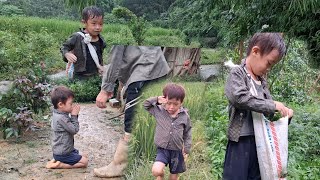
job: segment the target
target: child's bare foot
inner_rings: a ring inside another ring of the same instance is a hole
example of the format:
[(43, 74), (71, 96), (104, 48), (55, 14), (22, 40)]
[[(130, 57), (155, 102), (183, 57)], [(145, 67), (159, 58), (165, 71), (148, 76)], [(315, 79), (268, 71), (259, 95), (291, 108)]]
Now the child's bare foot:
[(59, 166), (60, 162), (61, 161), (57, 161), (53, 159), (47, 163), (46, 168), (51, 169), (57, 168)]

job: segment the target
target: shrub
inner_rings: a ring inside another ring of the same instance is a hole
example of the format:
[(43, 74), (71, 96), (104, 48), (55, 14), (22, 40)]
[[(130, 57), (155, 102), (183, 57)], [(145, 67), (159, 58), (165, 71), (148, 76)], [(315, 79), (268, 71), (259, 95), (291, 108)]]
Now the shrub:
[(302, 105), (311, 101), (311, 98), (308, 94), (309, 88), (312, 87), (313, 83), (316, 78), (317, 72), (313, 69), (308, 66), (309, 62), (308, 61), (309, 57), (307, 52), (306, 46), (303, 42), (299, 41), (293, 41), (290, 45), (286, 57), (282, 60), (274, 67), (270, 73), (269, 77), (269, 81), (270, 89), (273, 95), (273, 98), (280, 101), (297, 103)]
[(89, 102), (94, 101), (96, 100), (96, 96), (99, 94), (102, 80), (101, 77), (97, 76), (96, 76), (83, 80), (76, 80), (70, 81), (67, 79), (61, 79), (50, 82), (55, 86), (56, 85), (63, 85), (68, 87), (73, 91), (75, 95), (75, 99), (73, 99), (77, 102)]
[(50, 84), (46, 83), (44, 77), (46, 76), (41, 76), (33, 71), (30, 70), (28, 76), (22, 76), (14, 81), (12, 89), (5, 95), (1, 96), (0, 107), (0, 125), (4, 134), (4, 138), (7, 138), (13, 135), (17, 137), (22, 134), (22, 128), (27, 127), (27, 130), (33, 130), (32, 121), (33, 123), (33, 113), (40, 113), (45, 111), (50, 107), (49, 94), (51, 88)]

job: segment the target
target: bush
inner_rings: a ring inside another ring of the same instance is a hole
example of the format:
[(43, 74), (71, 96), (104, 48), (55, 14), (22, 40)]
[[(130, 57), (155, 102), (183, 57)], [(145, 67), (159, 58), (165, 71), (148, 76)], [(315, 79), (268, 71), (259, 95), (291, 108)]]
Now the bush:
[(44, 76), (40, 76), (35, 72), (30, 70), (28, 76), (22, 76), (15, 80), (12, 89), (6, 94), (0, 97), (0, 126), (4, 134), (4, 138), (7, 138), (13, 135), (17, 137), (22, 134), (22, 128), (27, 127), (27, 131), (29, 129), (34, 130), (32, 125), (34, 113), (40, 113), (45, 111), (50, 107), (49, 93), (51, 89), (51, 86), (45, 82)]
[(42, 29), (41, 33), (39, 34), (32, 31), (27, 32), (21, 31), (19, 35), (8, 31), (4, 31), (0, 32), (0, 44), (2, 45), (0, 48), (0, 56), (1, 60), (0, 65), (0, 79), (12, 80), (16, 77), (12, 75), (18, 75), (29, 70), (38, 65), (42, 62), (48, 66), (51, 73), (55, 69), (59, 69), (62, 67), (62, 63), (61, 56), (58, 51), (54, 51), (55, 47), (57, 50), (59, 46), (53, 37), (52, 33), (48, 33), (46, 29)]
[(311, 98), (308, 94), (309, 89), (313, 86), (313, 83), (317, 76), (317, 72), (313, 69), (308, 66), (309, 62), (308, 61), (309, 57), (307, 52), (306, 46), (303, 42), (299, 41), (293, 41), (290, 45), (286, 57), (282, 60), (274, 67), (270, 73), (269, 77), (269, 81), (270, 89), (273, 95), (274, 99), (279, 101), (296, 103), (302, 105), (310, 102)]
[(298, 179), (303, 177), (311, 180), (315, 180), (320, 178), (320, 171), (319, 169), (320, 159), (318, 158), (320, 154), (320, 136), (319, 134), (320, 130), (320, 126), (318, 122), (320, 116), (319, 103), (312, 103), (308, 105), (302, 106), (293, 104), (291, 105), (294, 110), (294, 116), (289, 127), (289, 158), (288, 171), (290, 179)]
[(83, 80), (76, 80), (70, 81), (67, 79), (62, 79), (56, 80), (51, 82), (54, 86), (61, 85), (67, 86), (69, 88), (73, 91), (75, 96), (74, 101), (79, 102), (91, 102), (96, 100), (96, 96), (99, 94), (102, 80), (101, 77), (97, 76), (96, 76)]
[(227, 108), (228, 102), (224, 95), (224, 80), (219, 82), (213, 83), (208, 86), (204, 97), (206, 100), (205, 109), (209, 109), (206, 113), (205, 123), (207, 138), (209, 141), (208, 154), (208, 159), (211, 161), (212, 167), (211, 171), (214, 176), (214, 179), (222, 179), (223, 166), (226, 147), (227, 142), (227, 138), (226, 134), (228, 125), (228, 115)]
[(23, 13), (22, 9), (18, 8), (17, 6), (11, 5), (4, 5), (0, 0), (0, 15), (12, 16), (15, 15), (22, 15)]

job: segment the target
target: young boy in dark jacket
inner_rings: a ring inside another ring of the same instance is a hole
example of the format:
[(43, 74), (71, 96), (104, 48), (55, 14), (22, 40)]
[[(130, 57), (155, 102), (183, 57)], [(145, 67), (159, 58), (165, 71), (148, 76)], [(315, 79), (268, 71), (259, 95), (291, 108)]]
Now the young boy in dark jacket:
[[(99, 8), (94, 6), (90, 6), (83, 9), (82, 14), (82, 22), (85, 27), (78, 32), (73, 33), (67, 41), (63, 44), (61, 48), (61, 52), (63, 56), (63, 60), (68, 63), (69, 69), (74, 64), (74, 76), (79, 78), (84, 77), (95, 75), (99, 73), (102, 74), (103, 70), (103, 51), (106, 46), (106, 44), (104, 40), (100, 34), (103, 28), (103, 19), (104, 15), (102, 10)], [(91, 43), (95, 50), (99, 61), (97, 65), (91, 55), (91, 54), (87, 45), (89, 43)]]
[[(247, 51), (247, 57), (242, 61), (241, 65), (233, 67), (226, 82), (225, 93), (229, 101), (229, 114), (228, 143), (225, 158), (223, 175), (223, 179), (232, 180), (261, 179), (257, 155), (253, 123), (252, 111), (264, 114), (267, 117), (272, 117), (276, 111), (279, 111), (282, 117), (288, 116), (290, 119), (293, 115), (293, 110), (285, 106), (283, 103), (273, 100), (268, 89), (267, 83), (264, 77), (274, 64), (278, 63), (283, 56), (285, 55), (286, 49), (282, 36), (278, 33), (257, 33), (250, 39)], [(250, 91), (251, 88), (255, 88), (258, 96), (253, 96)]]

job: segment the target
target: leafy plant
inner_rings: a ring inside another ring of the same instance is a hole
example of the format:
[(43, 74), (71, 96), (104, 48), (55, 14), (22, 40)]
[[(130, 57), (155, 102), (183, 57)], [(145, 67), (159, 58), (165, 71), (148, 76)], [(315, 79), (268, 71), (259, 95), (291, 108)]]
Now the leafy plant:
[(61, 79), (50, 82), (54, 85), (52, 86), (59, 85), (64, 85), (68, 87), (74, 92), (75, 96), (75, 101), (78, 102), (86, 102), (95, 101), (97, 95), (99, 94), (101, 86), (101, 81), (102, 83), (101, 77), (97, 76), (93, 76), (95, 77), (91, 77), (85, 80), (78, 80), (70, 81), (66, 79)]
[(138, 17), (132, 12), (128, 9), (124, 7), (117, 7), (119, 8), (115, 8), (112, 10), (112, 14), (119, 18), (123, 18), (127, 21), (129, 22), (128, 25), (135, 40), (138, 44), (138, 45), (142, 45), (143, 42), (145, 37), (144, 36), (147, 30), (147, 24), (143, 17)]

